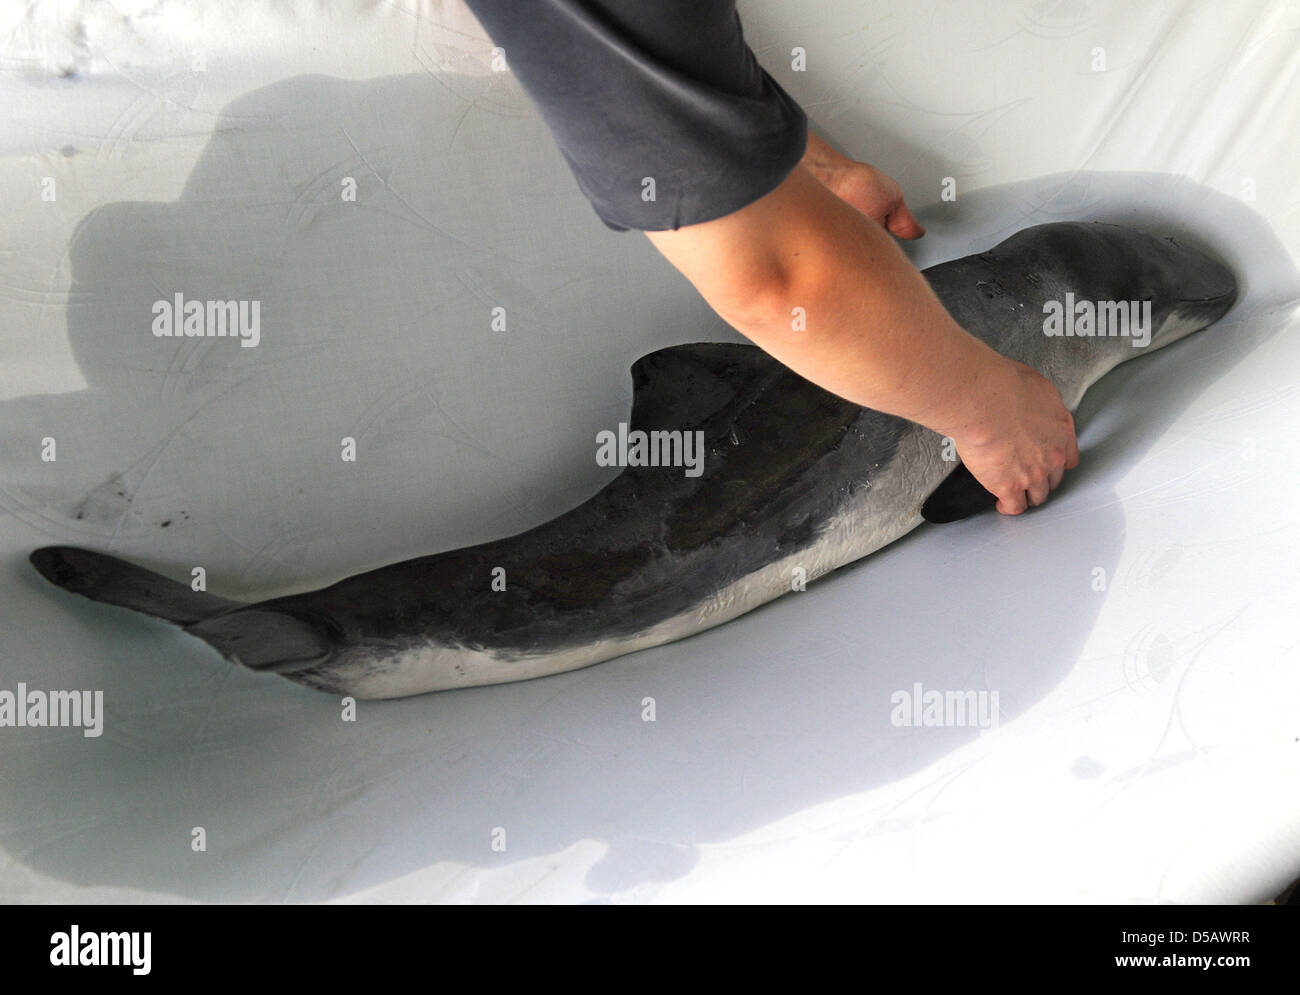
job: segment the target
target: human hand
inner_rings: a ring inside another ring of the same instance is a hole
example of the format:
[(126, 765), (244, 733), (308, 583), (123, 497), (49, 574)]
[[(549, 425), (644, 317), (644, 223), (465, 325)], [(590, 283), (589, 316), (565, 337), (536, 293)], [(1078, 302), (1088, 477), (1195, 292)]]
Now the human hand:
[(997, 508), (1002, 514), (1019, 515), (1029, 506), (1041, 505), (1061, 481), (1065, 470), (1078, 466), (1078, 449), (1073, 420), (1054, 385), (1032, 368), (1008, 359), (1002, 373), (1005, 382), (989, 393), (982, 422), (963, 437), (953, 436), (959, 457), (979, 483), (998, 498)]
[(875, 221), (892, 234), (903, 239), (917, 239), (926, 232), (905, 203), (900, 186), (891, 177), (867, 163), (850, 160), (847, 161), (826, 184), (837, 196)]
[(887, 231), (900, 238), (913, 239), (923, 236), (925, 231), (906, 205), (899, 184), (889, 176), (870, 164), (850, 159), (837, 152), (816, 134), (810, 131), (808, 147), (803, 161), (818, 179), (841, 199), (872, 219)]

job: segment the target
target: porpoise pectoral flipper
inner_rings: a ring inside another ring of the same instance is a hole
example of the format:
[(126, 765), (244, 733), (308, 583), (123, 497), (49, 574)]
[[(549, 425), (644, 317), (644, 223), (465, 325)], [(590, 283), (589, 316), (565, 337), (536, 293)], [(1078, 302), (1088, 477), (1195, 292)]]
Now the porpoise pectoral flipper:
[[(554, 674), (681, 638), (727, 621), (900, 538), (923, 521), (954, 521), (995, 503), (964, 467), (945, 459), (944, 439), (925, 427), (848, 402), (812, 384), (751, 345), (705, 343), (661, 349), (634, 363), (630, 433), (655, 433), (674, 459), (632, 459), (610, 483), (578, 507), (548, 522), (507, 538), (391, 564), (306, 593), (243, 605), (199, 592), (107, 555), (57, 546), (35, 551), (31, 562), (52, 582), (76, 593), (173, 621), (238, 663), (329, 692), (381, 699)], [(1115, 366), (1204, 328), (1226, 313), (1236, 299), (1236, 281), (1224, 265), (1192, 247), (1120, 226), (1067, 222), (1024, 229), (992, 249), (924, 270), (936, 295), (958, 323), (1002, 354), (1039, 370), (1073, 410), (1089, 386)], [(1097, 314), (1124, 316), (1122, 332), (1053, 332), (1044, 316), (1083, 301)]]
[(944, 524), (962, 520), (980, 512), (995, 507), (997, 498), (983, 487), (963, 463), (959, 463), (957, 467), (924, 502), (921, 511), (922, 517), (929, 523)]

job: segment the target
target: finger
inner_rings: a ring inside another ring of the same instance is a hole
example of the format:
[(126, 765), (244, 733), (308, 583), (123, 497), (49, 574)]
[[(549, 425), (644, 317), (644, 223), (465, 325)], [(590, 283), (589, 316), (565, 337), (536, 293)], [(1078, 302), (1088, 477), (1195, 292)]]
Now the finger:
[(1065, 464), (1065, 469), (1073, 469), (1077, 467), (1079, 463), (1079, 453), (1077, 441), (1077, 437), (1072, 437), (1069, 452)]
[(1033, 483), (1027, 493), (1031, 505), (1036, 507), (1042, 505), (1046, 500), (1050, 489), (1046, 478)]
[(1027, 506), (1024, 491), (1012, 492), (1008, 491), (1001, 494), (996, 506), (1000, 513), (1006, 515), (1018, 515), (1025, 511)]
[(924, 235), (926, 231), (912, 214), (906, 204), (900, 199), (897, 206), (889, 215), (886, 227), (889, 232), (898, 237), (905, 239), (915, 239)]
[(1053, 491), (1057, 489), (1062, 481), (1065, 470), (1064, 464), (1053, 469), (1049, 477), (1049, 490)]

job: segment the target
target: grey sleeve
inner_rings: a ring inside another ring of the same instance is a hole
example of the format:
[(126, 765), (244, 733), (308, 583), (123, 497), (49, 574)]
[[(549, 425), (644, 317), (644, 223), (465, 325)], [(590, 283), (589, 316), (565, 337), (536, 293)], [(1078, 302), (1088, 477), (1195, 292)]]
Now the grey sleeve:
[(486, 31), (504, 51), (506, 63), (538, 108), (582, 190), (605, 225), (614, 230), (668, 230), (725, 216), (755, 201), (778, 186), (801, 160), (807, 142), (807, 119), (802, 109), (761, 67), (745, 41), (733, 0), (466, 0)]

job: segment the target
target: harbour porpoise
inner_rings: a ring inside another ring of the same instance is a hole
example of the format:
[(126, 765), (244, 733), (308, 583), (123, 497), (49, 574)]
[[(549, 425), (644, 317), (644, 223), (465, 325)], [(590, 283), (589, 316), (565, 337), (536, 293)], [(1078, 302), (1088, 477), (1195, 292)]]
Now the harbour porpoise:
[[(250, 603), (222, 599), (100, 552), (63, 546), (36, 549), (30, 560), (47, 580), (70, 591), (175, 623), (234, 662), (331, 693), (382, 699), (550, 675), (671, 641), (719, 625), (894, 541), (925, 521), (952, 521), (993, 506), (994, 500), (952, 457), (951, 446), (928, 428), (849, 402), (803, 379), (753, 345), (701, 342), (661, 349), (635, 362), (629, 433), (686, 433), (703, 442), (697, 474), (676, 465), (630, 465), (591, 499), (551, 521), (507, 538), (391, 564), (306, 593)], [(923, 273), (955, 321), (1004, 355), (1034, 367), (1055, 385), (1072, 411), (1092, 384), (1118, 364), (1158, 349), (1216, 322), (1236, 301), (1237, 283), (1228, 268), (1192, 246), (1123, 226), (1066, 221), (1026, 228), (988, 251), (930, 267)]]

